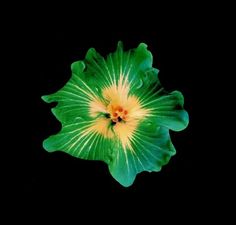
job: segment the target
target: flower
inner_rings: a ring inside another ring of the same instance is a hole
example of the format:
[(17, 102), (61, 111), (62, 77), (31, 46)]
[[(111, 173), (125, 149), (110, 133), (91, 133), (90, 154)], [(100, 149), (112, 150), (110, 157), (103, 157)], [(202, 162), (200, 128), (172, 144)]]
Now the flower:
[(101, 160), (107, 163), (111, 174), (119, 183), (126, 187), (132, 185), (137, 174), (143, 171), (160, 171), (162, 166), (168, 163), (170, 159), (176, 152), (169, 135), (169, 129), (176, 131), (180, 131), (187, 127), (189, 121), (188, 114), (183, 108), (184, 100), (183, 96), (180, 92), (174, 91), (168, 94), (162, 87), (158, 78), (158, 70), (152, 67), (153, 58), (151, 52), (147, 50), (147, 45), (142, 43), (135, 49), (124, 51), (121, 42), (118, 42), (117, 50), (113, 53), (109, 54), (106, 59), (97, 53), (94, 48), (89, 49), (84, 60), (75, 62), (71, 66), (72, 72), (72, 76), (65, 86), (55, 93), (41, 98), (47, 103), (58, 102), (57, 106), (51, 110), (55, 116), (62, 124), (62, 128), (59, 133), (51, 136), (43, 141), (43, 146), (48, 152), (63, 151), (75, 157), (91, 160)]

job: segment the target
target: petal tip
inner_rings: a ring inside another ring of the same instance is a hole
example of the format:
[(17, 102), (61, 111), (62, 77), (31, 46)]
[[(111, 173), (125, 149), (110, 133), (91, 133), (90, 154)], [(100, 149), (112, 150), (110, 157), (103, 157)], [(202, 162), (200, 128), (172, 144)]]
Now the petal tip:
[(117, 44), (117, 49), (123, 49), (123, 43), (120, 39)]
[(187, 128), (189, 123), (189, 115), (187, 111), (183, 109), (183, 111), (182, 109), (180, 114), (179, 121), (179, 122), (175, 128), (175, 129), (173, 130), (178, 132), (183, 130)]
[(189, 115), (187, 111), (185, 110), (184, 109), (183, 122), (184, 125), (182, 130), (187, 128), (189, 124)]
[(42, 96), (41, 97), (41, 98), (44, 102), (49, 103), (49, 97), (46, 95)]
[(46, 151), (50, 152), (54, 152), (56, 150), (54, 150), (51, 142), (47, 139), (46, 138), (43, 142), (43, 147)]
[(90, 60), (95, 56), (96, 56), (97, 52), (96, 52), (95, 48), (90, 48), (87, 52), (85, 58), (85, 59)]
[(138, 48), (142, 48), (147, 49), (148, 45), (147, 44), (142, 42), (142, 44), (141, 42), (138, 46)]
[(120, 173), (120, 171), (114, 170), (114, 167), (113, 169), (110, 163), (109, 166), (109, 170), (112, 177), (119, 183), (124, 187), (129, 187), (133, 184), (136, 177), (136, 174), (130, 175), (131, 174), (127, 175), (129, 174)]
[(85, 68), (85, 65), (83, 61), (75, 61), (77, 62), (73, 62), (71, 65), (71, 71), (76, 74), (80, 73), (81, 71), (82, 73)]
[(118, 180), (115, 178), (123, 187), (127, 188), (133, 185), (135, 178), (130, 181), (131, 180)]

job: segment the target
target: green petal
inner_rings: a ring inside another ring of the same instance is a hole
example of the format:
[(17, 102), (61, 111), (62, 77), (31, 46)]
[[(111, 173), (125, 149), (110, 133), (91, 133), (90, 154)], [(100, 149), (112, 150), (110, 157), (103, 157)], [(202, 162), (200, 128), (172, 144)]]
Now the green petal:
[(84, 136), (83, 132), (87, 127), (93, 123), (95, 118), (89, 117), (89, 105), (91, 97), (98, 96), (97, 90), (90, 86), (89, 85), (84, 74), (85, 64), (81, 60), (71, 65), (72, 72), (72, 76), (65, 86), (56, 93), (41, 97), (46, 102), (58, 102), (57, 106), (51, 110), (53, 113), (62, 124), (62, 130), (57, 134), (51, 136), (43, 142), (43, 146), (47, 151), (51, 152), (59, 150), (59, 151), (63, 151), (73, 156), (78, 157), (83, 159), (102, 160), (108, 163), (110, 155), (110, 142), (98, 133), (89, 133)]
[(41, 96), (43, 100), (48, 103), (53, 102), (58, 102), (57, 106), (51, 110), (56, 117), (56, 118), (64, 124), (70, 123), (74, 121), (77, 117), (81, 117), (89, 121), (92, 119), (89, 115), (89, 104), (92, 97), (96, 97), (99, 95), (97, 90), (92, 87), (93, 86), (88, 85), (87, 79), (84, 75), (83, 71), (85, 67), (83, 62), (79, 61), (72, 65), (72, 76), (65, 86), (57, 92), (53, 94), (45, 96)]
[(157, 81), (157, 77), (151, 73), (153, 71), (158, 72), (158, 70), (152, 67), (152, 56), (151, 52), (147, 50), (147, 44), (142, 43), (135, 49), (124, 51), (122, 42), (118, 42), (117, 50), (113, 53), (108, 54), (107, 58), (105, 59), (93, 48), (89, 49), (86, 55), (85, 60), (86, 66), (85, 77), (87, 77), (86, 82), (91, 86), (99, 90), (101, 90), (105, 87), (112, 85), (113, 83), (117, 83), (121, 75), (125, 76), (132, 85), (131, 86), (130, 94), (135, 94), (140, 91), (141, 88), (148, 88), (152, 84)]
[(142, 105), (150, 110), (151, 110), (151, 115), (152, 119), (156, 121), (157, 125), (166, 127), (169, 129), (176, 131), (180, 131), (184, 129), (188, 126), (189, 118), (188, 113), (183, 109), (184, 103), (184, 98), (181, 92), (177, 91), (174, 91), (170, 93), (169, 94), (162, 90), (162, 94), (160, 96), (160, 93), (156, 92), (152, 93), (151, 96), (152, 97), (148, 96), (145, 98), (147, 99), (143, 98)]
[(115, 147), (116, 151), (113, 152), (112, 160), (109, 165), (110, 172), (115, 179), (124, 186), (127, 187), (131, 185), (134, 181), (137, 174), (143, 171), (147, 171), (149, 172), (156, 171), (156, 172), (161, 170), (162, 166), (168, 163), (170, 159), (176, 152), (170, 138), (168, 129), (163, 127), (158, 127), (151, 122), (144, 121), (140, 125), (136, 132), (132, 141), (132, 149), (123, 149), (121, 145), (118, 141)]
[(109, 163), (111, 159), (112, 149), (110, 140), (105, 138), (101, 135), (97, 133), (92, 133), (84, 134), (83, 132), (88, 126), (90, 122), (78, 117), (73, 123), (68, 123), (62, 127), (62, 129), (57, 135), (53, 135), (48, 138), (43, 142), (43, 146), (48, 152), (52, 152), (60, 150), (65, 152), (71, 155), (82, 159), (99, 160), (106, 161), (104, 162)]

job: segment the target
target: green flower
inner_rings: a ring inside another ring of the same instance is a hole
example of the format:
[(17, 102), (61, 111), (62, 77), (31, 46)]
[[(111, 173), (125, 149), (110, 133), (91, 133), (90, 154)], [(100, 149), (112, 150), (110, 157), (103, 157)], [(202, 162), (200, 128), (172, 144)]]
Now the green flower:
[(46, 103), (58, 102), (57, 106), (51, 110), (55, 116), (62, 124), (62, 128), (59, 133), (51, 136), (43, 142), (43, 146), (48, 152), (63, 151), (75, 157), (91, 160), (101, 160), (107, 163), (111, 174), (119, 183), (126, 187), (132, 185), (137, 174), (143, 171), (160, 171), (162, 166), (168, 163), (170, 159), (176, 152), (169, 135), (169, 129), (176, 131), (180, 131), (187, 127), (189, 119), (187, 112), (183, 109), (184, 99), (182, 94), (176, 90), (168, 94), (160, 84), (158, 77), (158, 70), (152, 67), (153, 58), (151, 52), (147, 50), (147, 45), (142, 43), (135, 49), (124, 51), (121, 41), (118, 43), (117, 50), (113, 53), (109, 54), (105, 59), (100, 55), (93, 48), (89, 49), (84, 60), (75, 62), (71, 66), (72, 72), (72, 76), (63, 88), (53, 94), (41, 97)]

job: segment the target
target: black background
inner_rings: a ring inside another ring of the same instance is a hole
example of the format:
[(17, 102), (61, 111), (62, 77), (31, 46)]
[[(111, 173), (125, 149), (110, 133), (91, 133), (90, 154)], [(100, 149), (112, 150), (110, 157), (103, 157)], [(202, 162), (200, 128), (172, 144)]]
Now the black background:
[[(45, 206), (58, 203), (57, 207), (62, 208), (62, 200), (70, 200), (79, 209), (94, 211), (100, 208), (108, 210), (121, 203), (125, 214), (132, 208), (138, 208), (141, 214), (143, 210), (158, 212), (160, 217), (166, 217), (159, 212), (171, 211), (179, 211), (181, 217), (181, 212), (196, 214), (194, 208), (201, 198), (207, 191), (205, 184), (206, 175), (203, 176), (203, 170), (199, 164), (205, 164), (200, 161), (201, 154), (194, 139), (196, 132), (195, 126), (196, 122), (195, 95), (197, 74), (199, 38), (196, 22), (191, 16), (191, 11), (187, 14), (175, 13), (161, 13), (161, 10), (153, 11), (141, 8), (138, 10), (134, 10), (123, 13), (110, 11), (104, 17), (104, 13), (94, 15), (92, 19), (86, 13), (77, 17), (64, 19), (63, 14), (50, 20), (36, 20), (33, 27), (27, 27), (27, 37), (24, 37), (24, 43), (27, 43), (27, 58), (28, 72), (24, 76), (27, 81), (27, 90), (30, 94), (29, 99), (28, 123), (27, 132), (29, 139), (25, 149), (24, 170), (20, 178), (23, 182), (23, 190), (21, 194), (30, 198), (31, 202), (43, 201)], [(48, 153), (42, 148), (42, 141), (50, 135), (56, 133), (60, 130), (60, 122), (55, 119), (50, 110), (54, 104), (48, 105), (41, 100), (41, 96), (53, 93), (64, 85), (71, 76), (70, 65), (74, 61), (83, 59), (88, 49), (93, 47), (104, 56), (114, 50), (119, 40), (123, 41), (125, 49), (135, 48), (141, 42), (146, 43), (153, 56), (153, 66), (160, 69), (160, 81), (167, 91), (180, 90), (185, 98), (185, 108), (189, 113), (190, 121), (189, 125), (183, 132), (171, 132), (172, 141), (176, 148), (177, 153), (159, 173), (151, 173), (145, 172), (138, 174), (134, 183), (131, 187), (125, 188), (115, 181), (110, 175), (106, 164), (101, 162), (82, 160), (73, 157), (62, 152)], [(72, 207), (69, 202), (66, 207)], [(185, 20), (188, 15), (189, 21)], [(152, 203), (156, 207), (151, 207)]]

